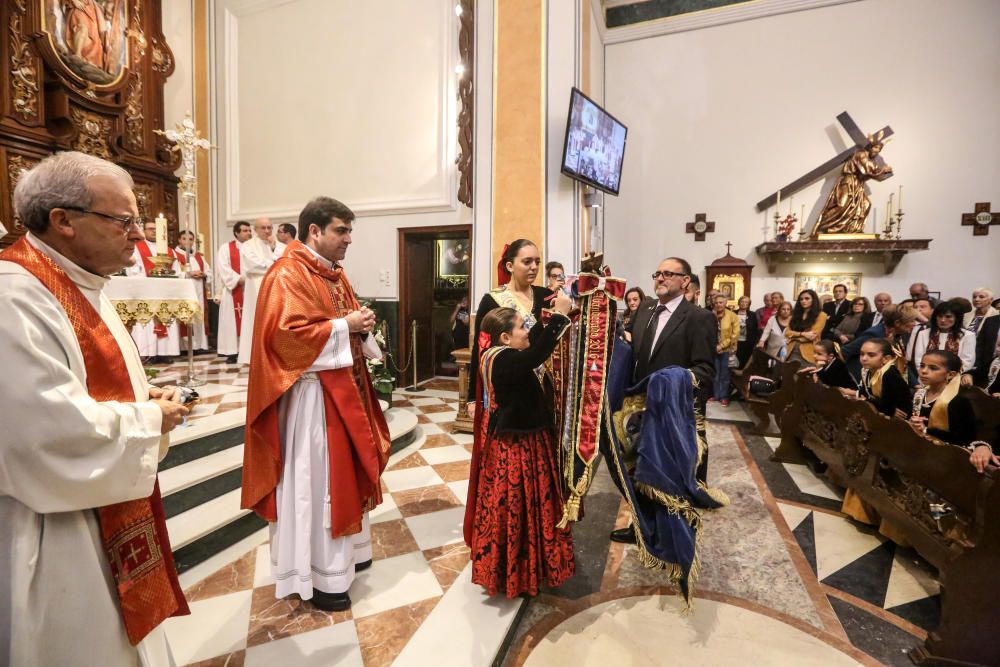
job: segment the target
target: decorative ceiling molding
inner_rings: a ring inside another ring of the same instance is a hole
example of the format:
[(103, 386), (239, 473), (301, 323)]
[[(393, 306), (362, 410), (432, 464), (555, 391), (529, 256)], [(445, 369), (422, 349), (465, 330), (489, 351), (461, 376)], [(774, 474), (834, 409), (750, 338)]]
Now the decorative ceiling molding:
[(643, 22), (617, 28), (606, 28), (604, 8), (599, 0), (591, 0), (594, 10), (600, 12), (599, 31), (604, 44), (614, 44), (735, 23), (788, 13), (814, 9), (860, 1), (861, 0), (755, 0), (741, 4), (705, 10)]

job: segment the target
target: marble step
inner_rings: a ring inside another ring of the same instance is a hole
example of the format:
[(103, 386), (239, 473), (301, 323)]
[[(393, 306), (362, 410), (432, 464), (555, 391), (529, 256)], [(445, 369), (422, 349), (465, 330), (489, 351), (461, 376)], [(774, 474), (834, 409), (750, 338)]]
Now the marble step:
[(166, 469), (159, 473), (160, 490), (164, 498), (199, 484), (215, 477), (242, 467), (244, 445), (241, 443)]
[(159, 465), (160, 476), (163, 477), (166, 471), (190, 462), (204, 458), (208, 456), (232, 447), (243, 446), (245, 431), (244, 426), (240, 425), (176, 444), (172, 443), (167, 455)]
[(239, 508), (241, 492), (240, 488), (236, 488), (168, 519), (167, 526), (172, 548), (175, 552), (197, 540), (235, 521), (251, 511)]

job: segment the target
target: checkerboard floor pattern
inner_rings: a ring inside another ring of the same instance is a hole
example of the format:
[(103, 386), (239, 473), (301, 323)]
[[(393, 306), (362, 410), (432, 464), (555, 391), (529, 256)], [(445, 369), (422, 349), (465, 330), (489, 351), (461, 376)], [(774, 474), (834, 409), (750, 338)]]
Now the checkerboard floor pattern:
[[(358, 575), (351, 589), (353, 608), (345, 613), (325, 613), (296, 598), (275, 600), (268, 545), (264, 543), (186, 590), (193, 615), (167, 621), (167, 631), (177, 664), (237, 666), (259, 664), (278, 658), (278, 665), (295, 656), (295, 665), (363, 665), (367, 667), (390, 665), (468, 563), (468, 550), (461, 537), (473, 436), (452, 432), (457, 406), (457, 381), (439, 378), (425, 384), (426, 392), (396, 394), (391, 407), (415, 413), (421, 433), (414, 443), (394, 455), (383, 476), (384, 502), (371, 515), (374, 567)], [(233, 373), (228, 367), (218, 371), (219, 377)]]

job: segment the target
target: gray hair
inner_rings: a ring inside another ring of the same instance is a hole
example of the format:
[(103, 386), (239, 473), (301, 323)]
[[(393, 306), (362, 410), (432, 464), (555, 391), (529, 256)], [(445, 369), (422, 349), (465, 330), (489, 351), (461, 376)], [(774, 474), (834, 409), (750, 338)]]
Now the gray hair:
[(134, 181), (127, 171), (108, 161), (79, 152), (60, 152), (46, 158), (30, 170), (23, 173), (16, 186), (13, 197), (15, 210), (26, 228), (36, 233), (43, 233), (49, 228), (49, 214), (53, 209), (66, 207), (89, 208), (94, 200), (88, 182), (91, 178), (102, 176), (120, 179), (126, 182), (130, 188), (134, 187)]
[(977, 292), (981, 292), (987, 294), (990, 299), (992, 300), (994, 296), (994, 292), (991, 288), (985, 287), (980, 287), (973, 290), (973, 294)]

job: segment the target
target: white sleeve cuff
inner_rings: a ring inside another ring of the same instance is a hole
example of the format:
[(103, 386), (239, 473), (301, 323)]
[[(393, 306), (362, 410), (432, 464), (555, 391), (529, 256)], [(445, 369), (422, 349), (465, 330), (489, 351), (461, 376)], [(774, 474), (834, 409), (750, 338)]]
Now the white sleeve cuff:
[(307, 372), (316, 372), (324, 370), (331, 370), (353, 366), (353, 357), (350, 346), (349, 329), (345, 318), (331, 320), (332, 326), (330, 337), (321, 352)]

